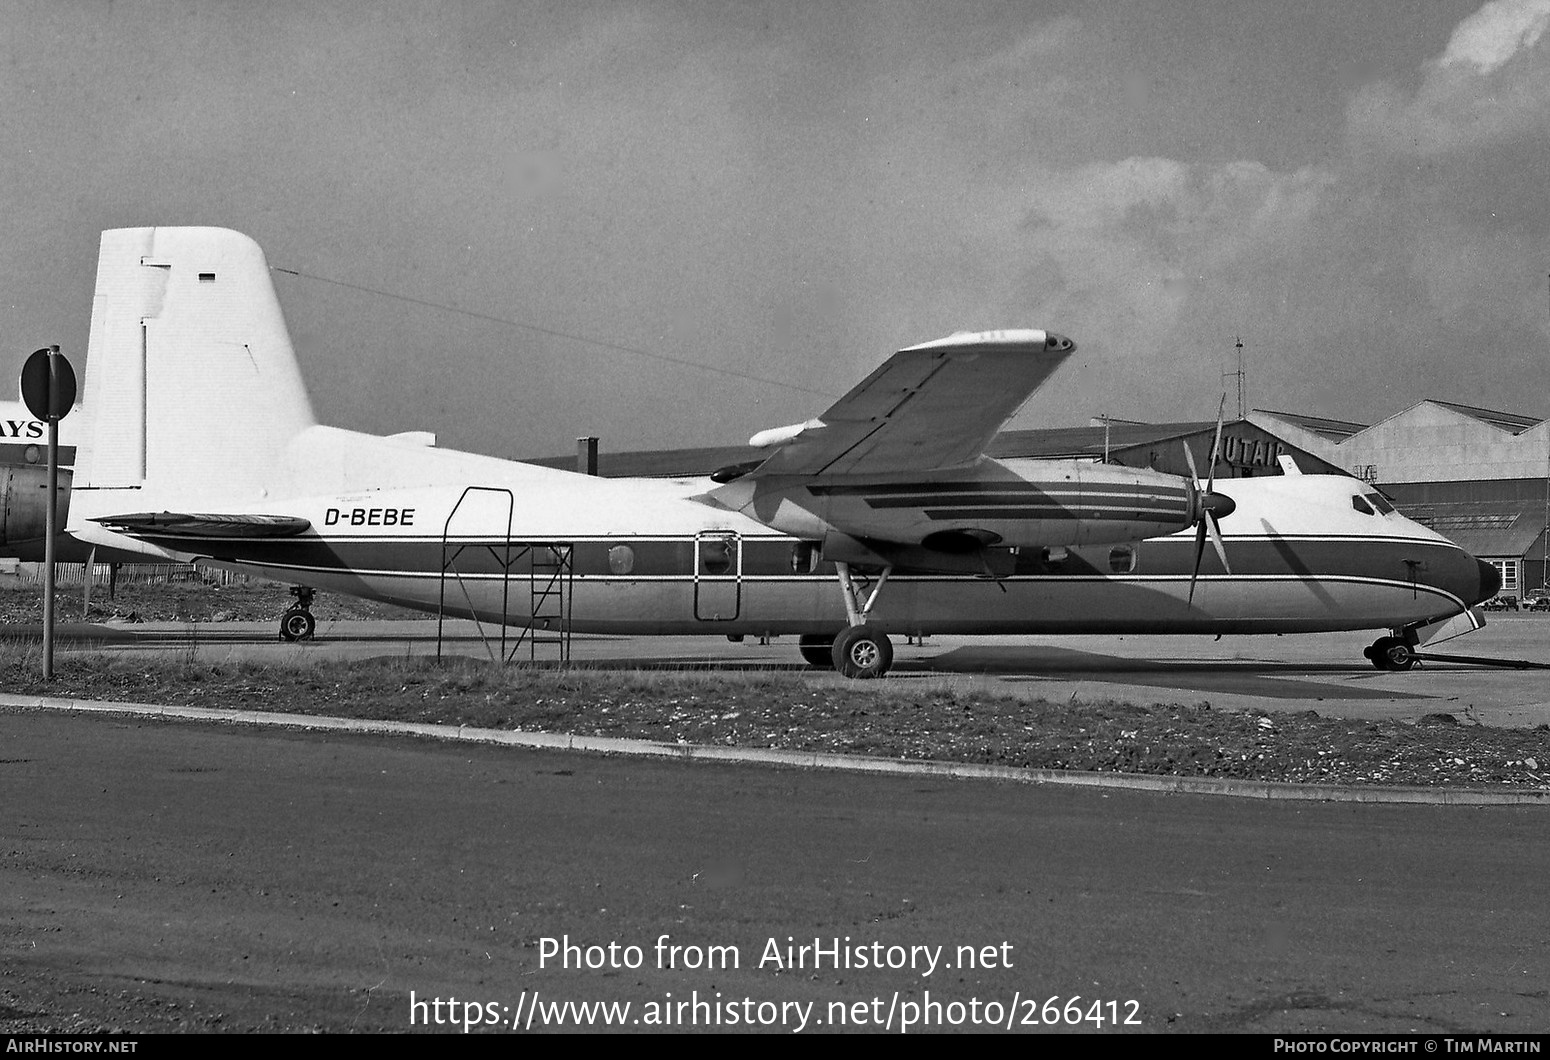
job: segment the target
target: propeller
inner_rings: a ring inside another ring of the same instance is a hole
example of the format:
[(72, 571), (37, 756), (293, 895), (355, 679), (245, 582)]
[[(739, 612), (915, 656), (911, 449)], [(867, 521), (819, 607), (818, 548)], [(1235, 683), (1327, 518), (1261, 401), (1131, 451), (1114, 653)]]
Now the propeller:
[(1183, 443), (1185, 457), (1196, 491), (1196, 536), (1194, 565), (1191, 578), (1188, 600), (1191, 606), (1203, 558), (1206, 538), (1209, 536), (1225, 571), (1231, 573), (1218, 521), (1235, 511), (1236, 504), (1230, 497), (1214, 492), (1214, 473), (1220, 456), (1226, 395), (1224, 393), (1219, 409), (1210, 461), (1209, 476), (1204, 491), (1199, 491), (1199, 477), (1192, 452), (1187, 443)]

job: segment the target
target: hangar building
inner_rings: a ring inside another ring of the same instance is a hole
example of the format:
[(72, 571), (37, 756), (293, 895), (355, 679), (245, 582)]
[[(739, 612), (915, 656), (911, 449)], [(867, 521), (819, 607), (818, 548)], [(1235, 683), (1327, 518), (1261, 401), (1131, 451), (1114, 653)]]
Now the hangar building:
[(1353, 431), (1319, 430), (1308, 418), (1255, 409), (1248, 420), (1360, 478), (1378, 485), (1406, 515), (1437, 530), (1480, 558), (1495, 564), (1502, 575), (1502, 595), (1522, 596), (1526, 591), (1545, 588), (1550, 524), (1550, 421), (1436, 400), (1424, 400), (1372, 426), (1349, 424)]

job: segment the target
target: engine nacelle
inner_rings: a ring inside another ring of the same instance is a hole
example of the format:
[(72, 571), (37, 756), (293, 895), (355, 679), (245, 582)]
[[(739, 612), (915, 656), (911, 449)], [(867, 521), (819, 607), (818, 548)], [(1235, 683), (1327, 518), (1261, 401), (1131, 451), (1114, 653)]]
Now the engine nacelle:
[[(37, 543), (40, 550), (46, 534), (48, 474), (46, 466), (9, 464), (0, 466), (0, 546), (15, 554), (18, 545), (31, 542)], [(62, 529), (67, 519), (70, 489), (72, 478), (70, 469), (60, 469), (58, 473), (58, 505), (56, 511), (57, 526)]]
[[(1075, 461), (1018, 460), (1002, 462), (988, 460), (955, 475), (918, 475), (739, 478), (713, 491), (716, 500), (780, 531), (810, 541), (840, 535), (860, 541), (917, 547), (946, 556), (976, 556), (993, 547), (1076, 547), (1138, 540), (1175, 533), (1197, 523), (1205, 500), (1190, 479), (1153, 470)], [(1212, 493), (1211, 510), (1219, 518), (1231, 511), (1230, 499)]]

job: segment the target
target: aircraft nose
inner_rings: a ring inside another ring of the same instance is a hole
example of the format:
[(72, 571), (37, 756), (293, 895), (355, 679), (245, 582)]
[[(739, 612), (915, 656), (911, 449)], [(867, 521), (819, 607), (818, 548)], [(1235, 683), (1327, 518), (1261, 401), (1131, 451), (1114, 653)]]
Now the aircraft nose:
[(1495, 596), (1501, 587), (1501, 575), (1499, 569), (1493, 564), (1476, 559), (1479, 579), (1477, 595), (1467, 601), (1472, 605), (1480, 603)]

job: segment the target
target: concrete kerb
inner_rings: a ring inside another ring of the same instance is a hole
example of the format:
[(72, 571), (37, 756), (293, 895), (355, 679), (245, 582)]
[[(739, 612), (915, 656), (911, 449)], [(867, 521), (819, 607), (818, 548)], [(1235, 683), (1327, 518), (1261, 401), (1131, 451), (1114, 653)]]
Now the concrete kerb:
[(538, 749), (579, 751), (605, 754), (900, 775), (1105, 788), (1178, 794), (1202, 794), (1282, 800), (1449, 805), (1550, 805), (1550, 790), (1503, 791), (1383, 786), (1362, 787), (1213, 778), (1049, 770), (931, 760), (913, 761), (810, 751), (729, 747), (622, 738), (481, 728), (472, 726), (345, 718), (269, 712), (0, 694), (0, 707), (37, 710), (165, 718), (380, 735), (409, 735)]

